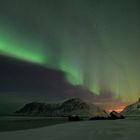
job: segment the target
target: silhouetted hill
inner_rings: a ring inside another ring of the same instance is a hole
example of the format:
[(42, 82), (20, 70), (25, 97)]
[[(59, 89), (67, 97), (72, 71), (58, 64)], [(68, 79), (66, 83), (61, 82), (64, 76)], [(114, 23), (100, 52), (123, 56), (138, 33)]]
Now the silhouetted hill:
[(72, 98), (60, 103), (39, 103), (35, 102), (27, 104), (24, 107), (17, 111), (16, 112), (17, 115), (33, 115), (37, 116), (41, 115), (50, 116), (68, 116), (72, 115), (85, 116), (101, 116), (106, 117), (109, 115), (106, 112), (95, 105), (84, 101), (78, 98)]

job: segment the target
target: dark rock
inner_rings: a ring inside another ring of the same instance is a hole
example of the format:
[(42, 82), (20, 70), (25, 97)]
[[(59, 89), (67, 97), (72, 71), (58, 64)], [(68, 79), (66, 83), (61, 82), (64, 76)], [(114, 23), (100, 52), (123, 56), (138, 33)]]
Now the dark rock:
[(68, 119), (70, 121), (78, 121), (82, 120), (79, 116), (73, 115), (71, 116), (69, 116)]
[(115, 111), (112, 111), (110, 114), (110, 119), (124, 119), (125, 117), (119, 113)]

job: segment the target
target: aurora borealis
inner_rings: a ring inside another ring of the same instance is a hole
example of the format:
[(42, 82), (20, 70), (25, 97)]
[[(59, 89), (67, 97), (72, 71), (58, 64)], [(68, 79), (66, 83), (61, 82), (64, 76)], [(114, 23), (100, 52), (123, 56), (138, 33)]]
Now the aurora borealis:
[[(139, 0), (64, 0), (10, 0), (0, 1), (0, 54), (6, 56), (35, 63), (47, 67), (64, 71), (69, 82), (74, 86), (81, 85), (87, 88), (91, 91), (93, 96), (97, 96), (97, 100), (94, 100), (99, 104), (105, 104), (109, 108), (114, 104), (122, 106), (137, 99), (140, 95), (140, 85), (139, 87), (140, 79), (139, 73), (140, 69), (140, 46), (140, 18), (139, 20), (140, 12), (140, 4)], [(0, 93), (0, 97), (6, 96), (6, 93)], [(102, 93), (105, 91), (110, 93)], [(39, 92), (37, 96), (40, 96)]]

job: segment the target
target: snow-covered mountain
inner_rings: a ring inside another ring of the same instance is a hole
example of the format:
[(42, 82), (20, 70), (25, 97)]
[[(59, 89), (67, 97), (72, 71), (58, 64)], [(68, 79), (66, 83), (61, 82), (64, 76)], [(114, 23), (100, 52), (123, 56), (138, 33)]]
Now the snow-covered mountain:
[(67, 116), (72, 115), (87, 116), (92, 117), (97, 116), (108, 117), (108, 115), (104, 110), (93, 104), (88, 102), (86, 102), (78, 98), (72, 98), (60, 103), (41, 103), (33, 102), (25, 105), (24, 107), (17, 111), (16, 112), (17, 115), (27, 115), (38, 116), (42, 115), (49, 116)]
[(137, 102), (130, 105), (126, 106), (122, 112), (120, 112), (124, 115), (132, 116), (135, 115), (140, 115), (140, 97)]

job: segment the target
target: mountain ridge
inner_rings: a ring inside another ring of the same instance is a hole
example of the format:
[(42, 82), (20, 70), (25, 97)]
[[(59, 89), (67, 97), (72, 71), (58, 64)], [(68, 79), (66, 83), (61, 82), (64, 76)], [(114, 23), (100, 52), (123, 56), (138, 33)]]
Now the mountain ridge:
[(39, 116), (59, 117), (64, 116), (76, 115), (81, 116), (86, 116), (93, 117), (95, 116), (108, 117), (108, 115), (105, 110), (104, 110), (97, 106), (91, 103), (84, 101), (79, 98), (71, 98), (59, 103), (44, 103), (34, 102), (24, 105), (25, 106), (15, 112), (16, 115)]

